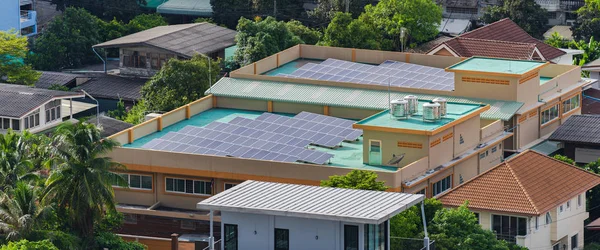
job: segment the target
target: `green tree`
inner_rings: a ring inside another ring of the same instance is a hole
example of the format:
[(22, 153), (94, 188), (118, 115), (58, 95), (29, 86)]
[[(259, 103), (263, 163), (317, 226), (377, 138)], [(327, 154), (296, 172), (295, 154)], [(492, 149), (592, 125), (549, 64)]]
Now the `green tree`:
[(234, 59), (239, 65), (244, 66), (281, 51), (298, 44), (304, 43), (301, 38), (291, 32), (287, 27), (285, 22), (276, 20), (272, 17), (267, 17), (266, 19), (253, 21), (243, 18), (240, 19), (237, 27), (237, 32), (236, 39), (238, 48), (235, 53)]
[(215, 22), (220, 24), (224, 24), (225, 26), (233, 29), (238, 25), (238, 21), (242, 17), (252, 17), (252, 1), (236, 0), (210, 0), (210, 2), (213, 12), (212, 16)]
[(483, 229), (477, 222), (476, 215), (467, 209), (468, 201), (464, 204), (457, 208), (451, 209), (442, 209), (437, 211), (433, 219), (430, 229), (430, 238), (436, 241), (436, 249), (447, 250), (477, 250), (484, 249), (493, 250), (526, 249), (506, 242), (502, 240), (497, 240), (496, 236), (492, 231)]
[(575, 161), (565, 156), (561, 155), (554, 155), (553, 158), (560, 161), (573, 165), (575, 165)]
[(107, 114), (110, 117), (120, 120), (125, 120), (127, 113), (124, 103), (120, 98), (118, 102), (117, 101), (116, 109), (108, 111)]
[[(318, 0), (315, 8), (307, 13), (311, 20), (310, 21), (316, 25), (314, 26), (326, 26), (335, 16), (337, 12), (345, 12), (346, 8), (346, 0)], [(376, 4), (378, 1), (364, 0), (354, 0), (349, 2), (349, 13), (352, 15), (350, 16), (355, 18), (359, 16), (364, 10), (364, 6), (371, 4)]]
[(10, 83), (32, 85), (38, 80), (41, 74), (33, 70), (30, 65), (24, 63), (23, 61), (28, 53), (27, 38), (23, 36), (19, 36), (13, 31), (8, 32), (0, 31), (0, 79), (6, 79), (5, 82)]
[(146, 5), (146, 0), (49, 0), (56, 8), (56, 10), (64, 11), (70, 7), (75, 7), (84, 8), (94, 15), (102, 18), (106, 20), (110, 20), (116, 17), (118, 20), (127, 20), (143, 11), (141, 7)]
[(291, 20), (286, 23), (285, 24), (288, 30), (293, 34), (299, 37), (305, 44), (309, 44), (313, 45), (317, 43), (320, 39), (322, 35), (318, 30), (306, 27), (299, 21), (295, 20)]
[(500, 6), (493, 6), (486, 8), (481, 20), (486, 23), (492, 23), (505, 18), (509, 18), (528, 33), (532, 36), (542, 40), (543, 34), (547, 29), (548, 15), (547, 11), (533, 0), (503, 0), (503, 4)]
[(209, 76), (213, 84), (218, 80), (220, 60), (211, 60), (211, 72), (209, 72), (209, 65), (207, 59), (200, 55), (196, 55), (188, 60), (171, 59), (162, 67), (160, 71), (151, 78), (142, 88), (142, 96), (148, 110), (157, 111), (169, 111), (198, 99), (204, 96), (204, 92), (210, 87), (209, 82)]
[(347, 13), (338, 12), (325, 30), (323, 38), (319, 43), (320, 45), (338, 47), (366, 49), (372, 49), (376, 50), (381, 49), (381, 42), (382, 38), (381, 33), (376, 30), (373, 26), (365, 22), (361, 19), (352, 19), (351, 15)]
[(144, 121), (145, 116), (148, 109), (146, 102), (142, 99), (136, 103), (129, 111), (126, 116), (125, 115), (124, 121), (131, 124), (138, 124)]
[(551, 34), (551, 37), (546, 39), (545, 42), (547, 44), (552, 46), (556, 48), (569, 48), (570, 42), (572, 42), (568, 40), (561, 36), (558, 32), (555, 32)]
[(101, 220), (105, 212), (115, 209), (114, 191), (112, 185), (115, 180), (118, 185), (127, 186), (126, 181), (119, 175), (111, 171), (125, 169), (122, 165), (113, 161), (105, 155), (119, 143), (109, 139), (103, 139), (98, 128), (91, 124), (81, 122), (76, 124), (66, 123), (60, 124), (53, 135), (54, 147), (54, 158), (49, 162), (54, 167), (47, 180), (42, 200), (46, 204), (55, 203), (59, 214), (66, 216), (67, 224), (84, 239), (85, 244), (90, 244), (94, 234), (94, 224)]
[(438, 28), (442, 19), (442, 7), (437, 5), (435, 1), (427, 0), (382, 0), (376, 5), (367, 5), (363, 14), (359, 18), (368, 23), (372, 23), (377, 31), (384, 33), (384, 37), (392, 42), (394, 50), (399, 50), (401, 46), (400, 39), (401, 28), (406, 28), (409, 32), (408, 43), (420, 43), (431, 40), (439, 33)]
[(44, 222), (45, 217), (47, 217), (51, 211), (51, 207), (38, 204), (38, 192), (36, 188), (30, 186), (24, 182), (17, 182), (15, 189), (10, 191), (11, 195), (7, 192), (3, 193), (0, 199), (0, 230), (7, 240), (13, 241), (23, 239), (28, 239), (34, 231), (40, 231), (45, 227)]
[(573, 37), (577, 40), (583, 40), (588, 41), (592, 37), (600, 38), (600, 0), (585, 0), (585, 5), (577, 10), (577, 17), (576, 21), (571, 28), (573, 32)]
[(92, 50), (92, 46), (99, 43), (101, 39), (100, 28), (102, 25), (102, 21), (85, 10), (81, 8), (67, 8), (64, 13), (56, 17), (49, 23), (48, 27), (34, 43), (33, 52), (29, 58), (34, 67), (41, 70), (55, 70), (78, 67), (85, 64), (99, 62), (99, 60)]
[(151, 14), (141, 14), (136, 16), (128, 22), (127, 27), (128, 33), (130, 34), (138, 32), (159, 26), (164, 26), (169, 24), (164, 17), (157, 13)]
[(573, 64), (576, 65), (582, 66), (599, 58), (600, 58), (600, 42), (596, 41), (594, 37), (591, 37), (588, 42), (582, 40), (575, 42), (575, 41), (570, 43), (571, 48), (581, 50), (584, 52), (582, 55), (578, 55), (574, 56)]
[[(390, 223), (390, 235), (395, 237), (410, 238), (422, 238), (424, 231), (422, 221), (422, 216), (420, 206), (416, 205), (391, 218)], [(434, 198), (425, 199), (424, 203), (424, 207), (426, 222), (429, 227), (437, 211), (443, 209), (442, 203), (438, 200)]]
[(65, 91), (69, 91), (69, 88), (65, 86), (58, 84), (53, 84), (47, 88), (50, 90)]
[(330, 176), (328, 180), (321, 180), (321, 186), (354, 189), (384, 191), (388, 188), (383, 181), (377, 181), (377, 175), (375, 172), (362, 170), (353, 170), (345, 175), (338, 175)]
[(132, 250), (145, 250), (146, 246), (138, 242), (132, 241), (133, 242), (128, 242), (124, 240), (120, 237), (110, 232), (101, 232), (97, 234), (95, 239), (97, 247), (100, 249), (105, 249), (103, 248), (109, 249)]
[(38, 179), (37, 175), (32, 172), (35, 170), (35, 165), (32, 159), (36, 152), (29, 151), (30, 145), (24, 136), (34, 137), (31, 134), (27, 133), (23, 135), (16, 133), (10, 130), (5, 134), (0, 134), (0, 189), (6, 191), (14, 187), (18, 181), (33, 181)]
[(4, 245), (0, 248), (0, 250), (60, 250), (55, 245), (54, 246), (50, 240), (35, 241), (21, 240), (17, 242), (9, 242), (8, 244)]

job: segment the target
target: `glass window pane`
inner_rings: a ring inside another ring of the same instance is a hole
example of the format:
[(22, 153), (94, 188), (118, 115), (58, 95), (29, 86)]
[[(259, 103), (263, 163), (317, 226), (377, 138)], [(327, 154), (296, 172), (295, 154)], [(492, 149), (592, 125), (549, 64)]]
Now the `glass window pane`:
[(169, 191), (174, 191), (173, 179), (171, 178), (166, 178), (166, 190)]
[(521, 235), (523, 236), (527, 234), (527, 219), (525, 218), (518, 218), (518, 230), (517, 235)]
[(499, 234), (501, 233), (502, 220), (501, 216), (497, 215), (493, 215), (492, 222), (492, 230)]
[(24, 120), (24, 128), (27, 129), (29, 128), (29, 121), (28, 117), (25, 117)]
[(56, 117), (57, 119), (61, 119), (61, 110), (60, 106), (56, 108), (56, 114), (57, 112)]
[(5, 129), (9, 129), (10, 127), (10, 119), (8, 118), (3, 118), (3, 123), (2, 128)]
[(13, 119), (12, 122), (12, 129), (15, 130), (20, 130), (20, 120), (16, 119)]
[(181, 179), (175, 179), (176, 184), (176, 188), (175, 191), (180, 192), (185, 192), (185, 180)]
[(287, 229), (281, 229), (275, 228), (275, 240), (274, 244), (275, 246), (275, 250), (289, 250), (289, 230)]
[(186, 189), (185, 192), (188, 193), (194, 193), (194, 181), (190, 180), (186, 180), (185, 183), (186, 187), (184, 188)]
[(40, 117), (39, 113), (36, 113), (35, 116), (35, 126), (39, 126), (39, 117)]
[(131, 188), (140, 188), (141, 186), (141, 176), (137, 175), (130, 175), (130, 182), (129, 184)]
[(223, 236), (224, 240), (224, 249), (227, 250), (238, 250), (238, 230), (237, 225), (231, 224), (224, 224), (224, 233), (225, 235)]
[(211, 182), (205, 182), (205, 190), (204, 194), (206, 194), (211, 195), (212, 193), (212, 186)]
[(48, 110), (50, 109), (46, 110), (46, 122), (49, 122), (50, 120), (50, 110)]
[(359, 246), (359, 231), (358, 226), (352, 225), (344, 225), (344, 250), (358, 250)]
[(144, 189), (152, 189), (152, 177), (150, 176), (142, 176), (142, 186), (140, 186)]
[(51, 120), (55, 120), (56, 119), (56, 115), (54, 107), (52, 110), (51, 108)]

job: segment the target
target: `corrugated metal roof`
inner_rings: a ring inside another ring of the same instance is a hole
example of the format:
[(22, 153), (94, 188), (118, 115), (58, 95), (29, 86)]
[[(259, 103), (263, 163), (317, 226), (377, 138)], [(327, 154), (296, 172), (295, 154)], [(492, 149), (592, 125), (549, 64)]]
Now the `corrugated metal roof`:
[[(283, 82), (243, 79), (223, 77), (206, 93), (211, 93), (215, 96), (276, 101), (342, 107), (377, 110), (383, 110), (389, 108), (387, 91), (338, 87)], [(391, 92), (391, 99), (398, 99), (408, 95), (416, 95), (419, 99), (428, 100), (432, 100), (437, 97), (444, 97), (450, 102), (454, 102), (476, 104), (489, 104), (491, 108), (481, 114), (481, 118), (486, 119), (500, 119), (505, 121), (510, 119), (523, 104), (522, 102), (501, 101), (495, 100), (432, 95), (404, 92)]]
[(580, 143), (593, 144), (600, 144), (600, 115), (573, 115), (564, 123), (554, 131), (548, 140), (562, 142)]
[(208, 17), (212, 16), (212, 7), (209, 0), (170, 0), (162, 4), (157, 7), (157, 12), (163, 14), (187, 15), (196, 16), (204, 16)]
[(249, 180), (232, 188), (220, 193), (197, 204), (197, 209), (259, 214), (327, 220), (372, 224), (379, 224), (399, 213), (420, 202), (424, 199), (423, 195), (408, 194), (404, 193), (360, 190), (278, 183), (253, 181)]

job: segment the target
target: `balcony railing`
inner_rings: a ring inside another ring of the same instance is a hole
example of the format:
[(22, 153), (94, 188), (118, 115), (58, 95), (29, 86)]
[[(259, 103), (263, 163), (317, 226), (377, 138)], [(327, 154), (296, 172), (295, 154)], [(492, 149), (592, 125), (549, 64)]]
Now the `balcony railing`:
[(34, 15), (34, 12), (36, 11), (26, 10), (21, 10), (20, 13), (20, 18), (23, 19), (33, 19)]
[(504, 240), (507, 242), (512, 243), (523, 246), (526, 238), (528, 236), (524, 235), (512, 235), (500, 234), (496, 234), (498, 240)]

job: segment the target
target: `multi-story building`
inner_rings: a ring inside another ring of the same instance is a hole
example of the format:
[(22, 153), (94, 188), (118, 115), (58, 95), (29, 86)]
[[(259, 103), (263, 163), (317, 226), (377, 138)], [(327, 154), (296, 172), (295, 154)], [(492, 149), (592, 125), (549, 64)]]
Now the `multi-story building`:
[[(573, 114), (579, 114), (582, 88), (594, 82), (580, 78), (580, 67), (569, 65), (558, 65), (534, 61), (508, 60), (476, 57), (466, 58), (303, 45), (298, 45), (232, 72), (209, 89), (206, 97), (112, 136), (123, 145), (109, 154), (113, 159), (127, 166), (129, 172), (123, 173), (130, 183), (130, 189), (117, 188), (116, 195), (120, 211), (128, 214), (123, 233), (167, 236), (174, 232), (192, 234), (207, 231), (207, 212), (194, 210), (197, 202), (246, 180), (253, 180), (315, 185), (333, 175), (343, 175), (354, 169), (374, 170), (391, 191), (425, 194), (429, 197), (436, 196), (480, 174), (502, 162), (505, 152), (515, 152), (547, 135)], [(403, 98), (412, 101), (417, 112), (409, 116), (389, 114), (390, 101)], [(443, 116), (431, 118), (429, 111), (440, 103)]]
[(4, 31), (15, 30), (19, 35), (29, 36), (37, 34), (37, 14), (34, 8), (34, 0), (7, 0), (2, 2), (2, 8), (0, 8), (0, 30)]
[(457, 207), (468, 201), (468, 206), (471, 211), (475, 212), (482, 227), (494, 231), (498, 238), (532, 249), (583, 249), (584, 222), (588, 217), (585, 194), (586, 191), (600, 184), (600, 177), (575, 166), (554, 159), (533, 151), (526, 151), (501, 164), (438, 197), (445, 207)]

